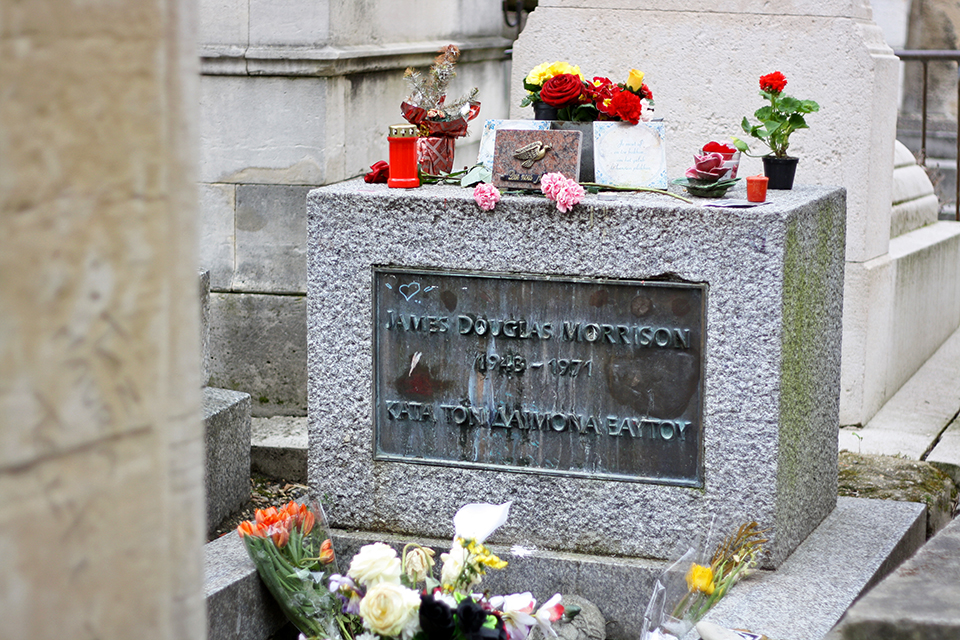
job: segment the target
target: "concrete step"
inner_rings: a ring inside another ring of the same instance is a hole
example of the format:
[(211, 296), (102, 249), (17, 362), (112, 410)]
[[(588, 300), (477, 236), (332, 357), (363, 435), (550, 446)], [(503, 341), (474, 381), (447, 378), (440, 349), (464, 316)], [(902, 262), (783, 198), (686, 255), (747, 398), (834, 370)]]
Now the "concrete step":
[(287, 624), (285, 616), (268, 590), (257, 574), (255, 567), (248, 555), (242, 541), (236, 533), (230, 533), (207, 544), (204, 551), (205, 591), (207, 614), (207, 640), (266, 640)]
[(749, 630), (779, 640), (818, 640), (825, 637), (856, 599), (878, 583), (923, 544), (925, 537), (925, 506), (916, 503), (840, 497), (836, 508), (775, 572), (757, 572), (733, 588), (704, 618), (723, 627)]
[(949, 474), (960, 465), (960, 447), (952, 446), (958, 428), (954, 426), (948, 438), (946, 433), (960, 411), (960, 329), (939, 348), (863, 428), (845, 427), (839, 430), (838, 448), (858, 453), (906, 457), (915, 460), (929, 460), (941, 442), (946, 441), (946, 445), (936, 453), (937, 465)]
[(205, 480), (207, 523), (208, 534), (212, 533), (224, 518), (240, 510), (250, 500), (251, 400), (249, 394), (230, 390), (204, 387), (202, 401), (205, 430)]
[(908, 640), (918, 638), (960, 638), (960, 522), (957, 518), (933, 538), (912, 557), (855, 604), (828, 637), (829, 640), (851, 640), (861, 638), (881, 638), (885, 640)]
[(275, 478), (285, 480), (292, 483), (307, 484), (307, 454), (308, 450), (307, 417), (276, 416), (267, 418), (252, 418), (250, 458), (251, 470)]

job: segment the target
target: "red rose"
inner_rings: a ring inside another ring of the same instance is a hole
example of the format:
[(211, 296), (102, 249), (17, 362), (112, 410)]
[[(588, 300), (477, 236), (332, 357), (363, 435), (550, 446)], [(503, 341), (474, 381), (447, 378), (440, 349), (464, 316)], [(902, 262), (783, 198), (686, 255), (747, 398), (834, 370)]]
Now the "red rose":
[(787, 81), (784, 75), (778, 71), (760, 77), (759, 85), (762, 91), (778, 94), (784, 90)]
[(562, 108), (577, 101), (583, 92), (584, 88), (584, 84), (579, 77), (571, 74), (558, 74), (545, 82), (540, 92), (540, 99), (545, 103), (553, 107)]
[(652, 92), (646, 84), (642, 84), (640, 91), (640, 95), (641, 97), (649, 100), (653, 100), (653, 96)]
[(716, 152), (722, 154), (729, 160), (737, 150), (733, 145), (714, 141), (711, 141), (704, 145), (701, 151), (705, 154), (712, 152)]
[(366, 183), (385, 183), (388, 181), (389, 169), (389, 164), (385, 161), (381, 160), (372, 165), (369, 173), (365, 174), (364, 179)]
[(642, 110), (641, 98), (629, 91), (619, 91), (612, 99), (609, 105), (610, 114), (634, 125), (638, 124)]

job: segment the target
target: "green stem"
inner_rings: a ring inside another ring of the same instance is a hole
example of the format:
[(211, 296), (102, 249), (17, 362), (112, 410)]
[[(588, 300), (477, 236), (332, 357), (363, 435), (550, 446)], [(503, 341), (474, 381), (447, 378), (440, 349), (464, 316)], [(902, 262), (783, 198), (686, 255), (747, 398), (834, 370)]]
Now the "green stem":
[(422, 184), (435, 184), (442, 183), (459, 185), (460, 179), (468, 172), (468, 168), (463, 170), (442, 175), (438, 175), (430, 174), (422, 171), (418, 171), (420, 180)]
[(622, 191), (631, 191), (655, 193), (672, 197), (693, 205), (693, 201), (680, 195), (665, 190), (649, 187), (634, 187), (607, 185), (590, 182), (581, 182), (582, 186), (597, 188), (601, 190)]

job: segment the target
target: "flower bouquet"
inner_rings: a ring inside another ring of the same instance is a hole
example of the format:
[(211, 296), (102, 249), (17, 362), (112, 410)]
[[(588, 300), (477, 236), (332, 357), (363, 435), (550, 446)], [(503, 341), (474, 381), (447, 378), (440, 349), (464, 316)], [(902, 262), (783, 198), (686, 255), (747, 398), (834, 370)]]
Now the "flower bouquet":
[[(379, 542), (363, 546), (352, 559), (346, 574), (329, 571), (334, 559), (318, 572), (316, 566), (299, 569), (287, 561), (275, 562), (281, 548), (266, 551), (261, 555), (273, 562), (260, 562), (251, 554), (260, 574), (268, 584), (286, 580), (291, 589), (283, 592), (289, 602), (302, 602), (308, 611), (299, 611), (294, 607), (284, 607), (284, 611), (307, 639), (350, 640), (526, 640), (533, 628), (538, 627), (548, 636), (557, 637), (551, 625), (564, 614), (558, 593), (538, 608), (530, 592), (497, 596), (473, 593), (488, 569), (502, 569), (507, 564), (484, 546), (485, 539), (506, 521), (511, 503), (501, 504), (467, 504), (454, 517), (455, 536), (450, 550), (440, 555), (442, 565), (438, 579), (434, 576), (435, 551), (415, 543), (407, 544), (399, 555), (392, 547)], [(274, 539), (266, 534), (257, 545), (275, 544)], [(323, 606), (311, 604), (323, 592)], [(287, 591), (301, 591), (301, 597)]]
[(653, 110), (653, 94), (644, 81), (644, 73), (632, 68), (625, 83), (613, 83), (609, 78), (597, 76), (590, 81), (586, 81), (579, 68), (564, 62), (558, 62), (538, 64), (525, 78), (523, 83), (527, 93), (520, 106), (534, 105), (535, 110), (554, 116), (540, 118), (579, 122), (608, 121), (624, 121), (635, 125), (642, 119), (648, 119)]
[(256, 510), (254, 520), (241, 523), (237, 530), (260, 576), (286, 616), (304, 633), (311, 637), (339, 638), (337, 615), (341, 604), (326, 586), (328, 578), (337, 572), (335, 557), (323, 512), (318, 505), (306, 506), (291, 501), (285, 507)]
[(653, 111), (653, 93), (644, 82), (644, 73), (635, 69), (631, 69), (625, 82), (615, 83), (608, 78), (597, 76), (588, 82), (579, 69), (564, 62), (559, 61), (539, 64), (527, 74), (523, 83), (528, 92), (520, 106), (533, 105), (537, 119), (555, 120), (551, 128), (580, 130), (582, 134), (580, 181), (593, 182), (595, 178), (594, 159), (594, 131), (593, 122), (621, 122), (636, 125), (642, 120), (648, 122)]
[(654, 586), (653, 594), (645, 611), (641, 640), (676, 640), (682, 637), (742, 578), (756, 565), (767, 541), (755, 521), (741, 526), (718, 545), (708, 563), (700, 559), (696, 550), (691, 548), (665, 570)]
[(443, 49), (425, 75), (409, 67), (403, 75), (410, 86), (410, 95), (401, 105), (402, 116), (410, 123), (420, 128), (422, 137), (418, 139), (418, 161), (422, 171), (434, 175), (450, 172), (453, 167), (454, 139), (466, 135), (469, 121), (477, 117), (480, 110), (480, 102), (476, 100), (478, 89), (474, 88), (466, 95), (450, 103), (446, 102), (446, 92), (449, 81), (456, 76), (455, 65), (460, 53), (458, 48), (451, 44)]

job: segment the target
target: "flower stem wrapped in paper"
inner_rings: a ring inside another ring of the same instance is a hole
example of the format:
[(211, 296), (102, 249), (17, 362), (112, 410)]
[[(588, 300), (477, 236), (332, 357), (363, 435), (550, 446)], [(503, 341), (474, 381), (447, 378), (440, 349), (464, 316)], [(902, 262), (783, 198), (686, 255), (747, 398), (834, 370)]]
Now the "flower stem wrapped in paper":
[(719, 544), (708, 563), (702, 561), (694, 548), (690, 548), (675, 562), (668, 567), (654, 585), (653, 593), (645, 612), (641, 640), (676, 640), (683, 636), (743, 577), (755, 566), (767, 540), (755, 521), (741, 526)]
[(468, 122), (476, 118), (480, 110), (480, 102), (476, 100), (478, 89), (474, 88), (471, 92), (455, 101), (448, 103), (446, 92), (449, 81), (456, 76), (455, 65), (460, 53), (456, 45), (449, 45), (442, 50), (426, 74), (408, 68), (404, 75), (410, 85), (411, 93), (401, 105), (402, 116), (410, 123), (419, 127), (422, 136), (418, 141), (418, 161), (423, 172), (434, 175), (452, 171), (454, 139), (466, 135)]
[(237, 529), (261, 578), (284, 612), (297, 628), (307, 636), (334, 639), (342, 637), (336, 618), (341, 604), (326, 587), (329, 577), (338, 571), (325, 517), (319, 505), (303, 505), (292, 502), (281, 508), (272, 507), (255, 511), (255, 520), (242, 522)]

